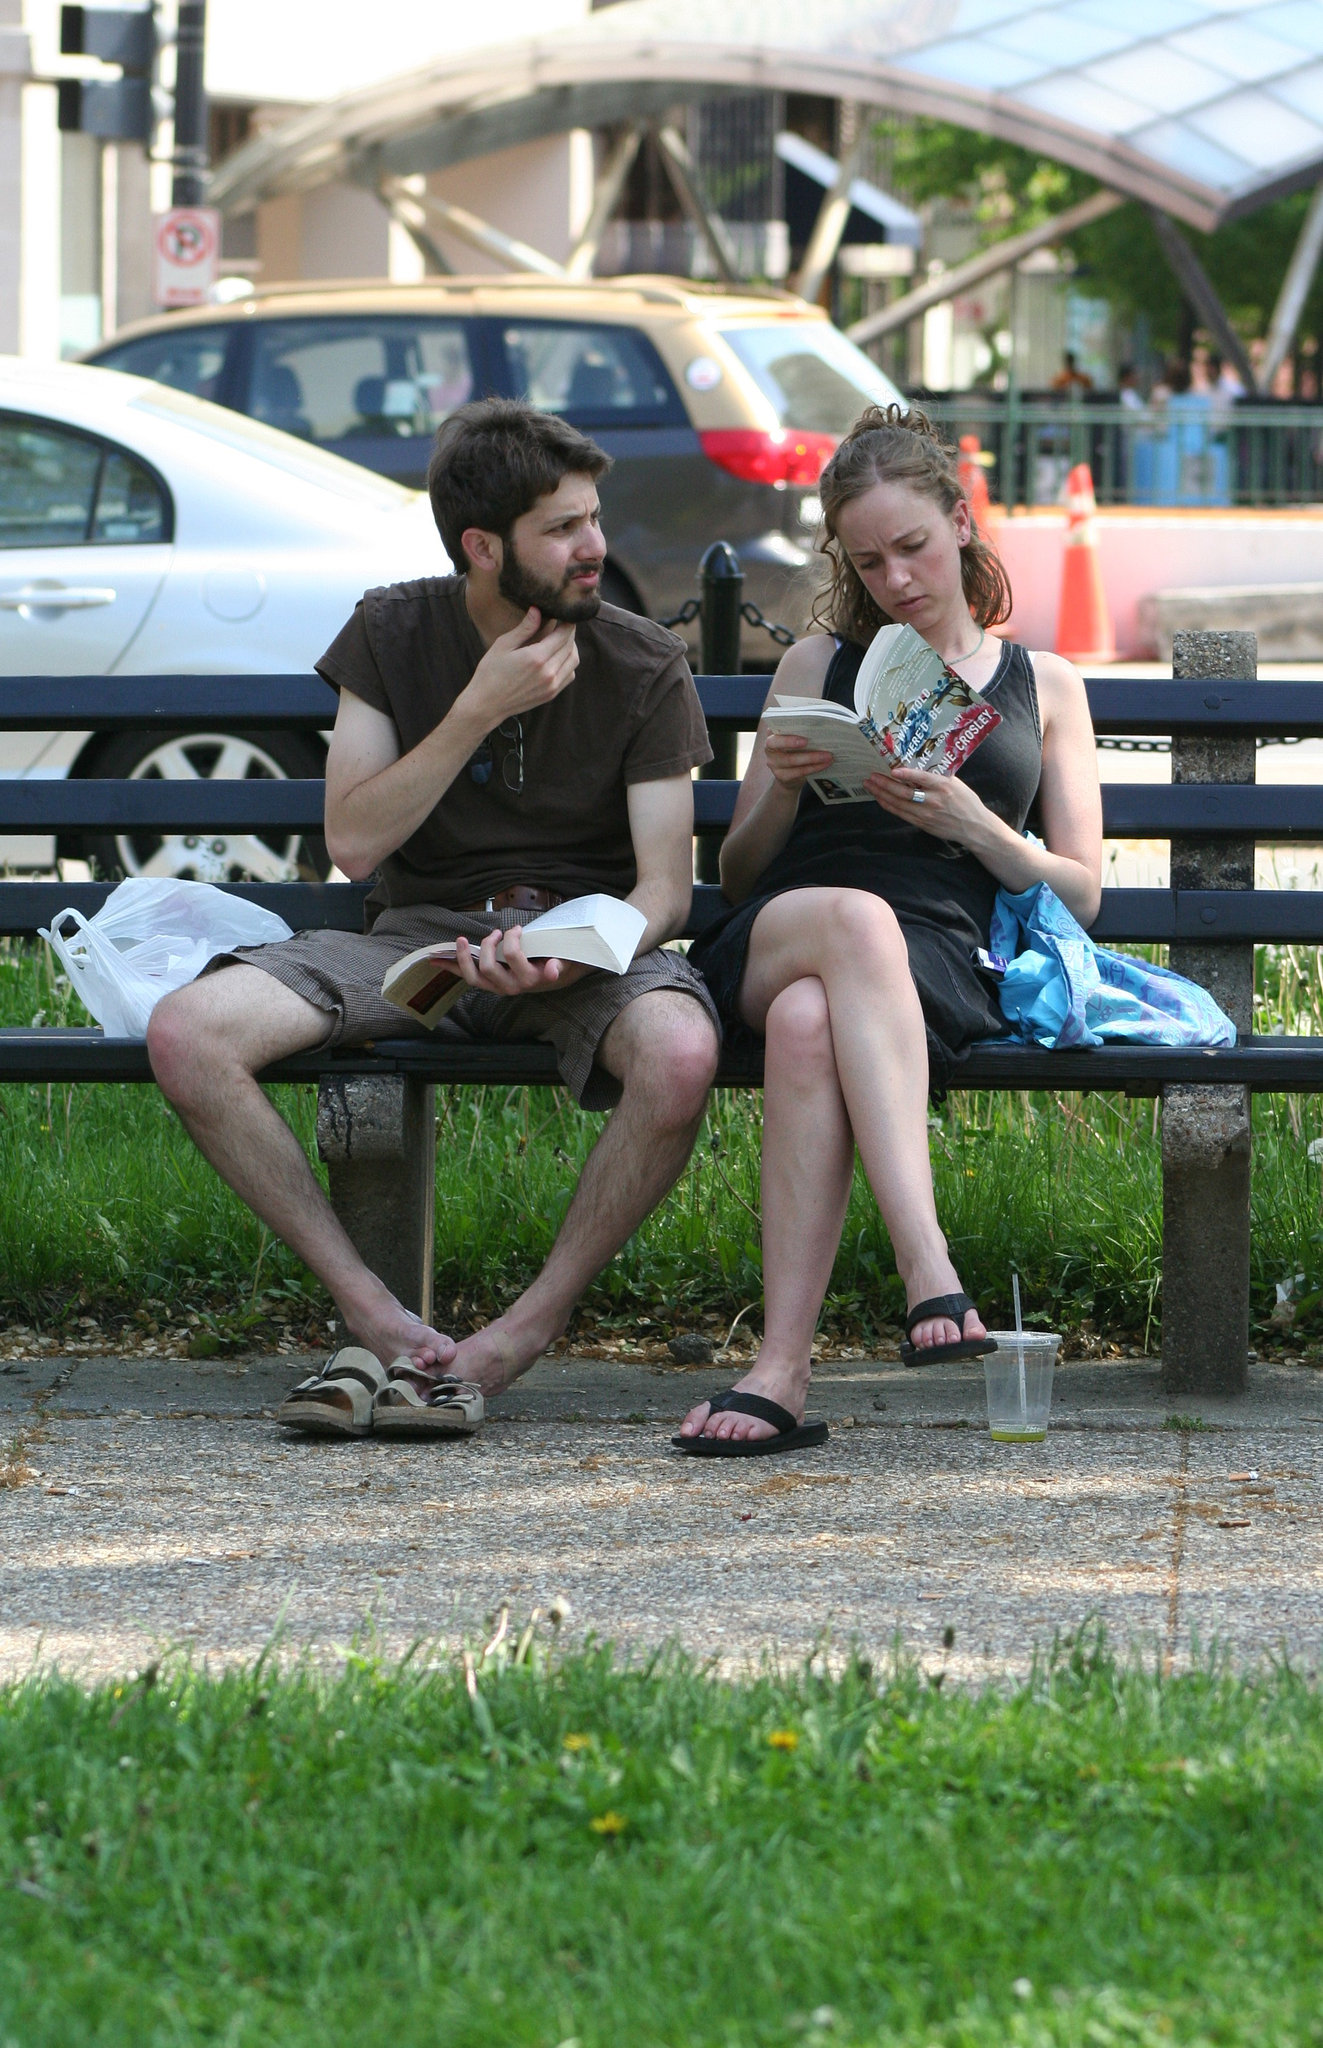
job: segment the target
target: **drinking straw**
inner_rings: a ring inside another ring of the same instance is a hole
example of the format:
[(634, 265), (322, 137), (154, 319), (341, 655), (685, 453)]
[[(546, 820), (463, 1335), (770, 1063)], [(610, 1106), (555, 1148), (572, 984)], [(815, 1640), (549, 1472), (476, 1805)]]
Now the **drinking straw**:
[(1017, 1343), (1019, 1409), (1022, 1423), (1027, 1423), (1027, 1398), (1020, 1289), (1018, 1270), (1012, 1269), (1012, 1285)]

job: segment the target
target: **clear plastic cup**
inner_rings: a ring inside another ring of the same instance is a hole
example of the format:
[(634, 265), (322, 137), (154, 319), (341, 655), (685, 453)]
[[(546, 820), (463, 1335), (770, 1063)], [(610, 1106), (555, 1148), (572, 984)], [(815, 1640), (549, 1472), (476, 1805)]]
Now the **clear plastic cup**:
[[(1018, 1337), (1015, 1331), (990, 1331), (998, 1349), (984, 1357), (989, 1428), (992, 1439), (1004, 1442), (1037, 1442), (1045, 1439), (1049, 1421), (1054, 1366), (1061, 1339), (1059, 1334), (1028, 1330)], [(1019, 1361), (1022, 1347), (1023, 1372)]]

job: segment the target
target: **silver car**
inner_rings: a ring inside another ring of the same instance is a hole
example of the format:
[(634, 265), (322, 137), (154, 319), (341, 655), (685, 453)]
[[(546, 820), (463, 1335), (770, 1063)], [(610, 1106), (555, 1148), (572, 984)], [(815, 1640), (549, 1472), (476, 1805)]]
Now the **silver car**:
[[(307, 674), (367, 587), (449, 569), (425, 496), (259, 422), (154, 382), (103, 369), (0, 358), (0, 673), (8, 675)], [(8, 733), (3, 738), (0, 773), (13, 776), (316, 777), (324, 771), (324, 744), (314, 735), (219, 730), (198, 734)], [(47, 868), (58, 854), (94, 860), (102, 872), (277, 881), (326, 867), (324, 847), (279, 834), (267, 838), (100, 836), (57, 846), (49, 838), (0, 838), (0, 858), (11, 868)]]

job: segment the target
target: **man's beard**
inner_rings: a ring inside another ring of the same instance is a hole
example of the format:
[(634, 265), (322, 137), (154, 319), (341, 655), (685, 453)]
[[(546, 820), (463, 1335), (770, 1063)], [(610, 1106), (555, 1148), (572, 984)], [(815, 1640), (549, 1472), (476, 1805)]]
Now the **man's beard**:
[(558, 586), (541, 580), (521, 562), (512, 540), (506, 542), (497, 584), (501, 595), (523, 612), (535, 606), (545, 618), (574, 624), (596, 617), (602, 607), (599, 589), (574, 594), (572, 577), (568, 577)]

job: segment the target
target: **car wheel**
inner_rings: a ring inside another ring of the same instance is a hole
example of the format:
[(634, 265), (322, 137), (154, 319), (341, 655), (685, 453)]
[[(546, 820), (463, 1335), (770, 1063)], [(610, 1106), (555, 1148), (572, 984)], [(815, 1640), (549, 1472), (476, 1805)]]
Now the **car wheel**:
[[(255, 834), (174, 834), (163, 837), (146, 833), (84, 836), (80, 849), (102, 876), (166, 876), (214, 883), (243, 881), (278, 882), (326, 878), (331, 865), (323, 837), (274, 832)], [(193, 732), (164, 734), (128, 733), (112, 738), (88, 760), (87, 771), (101, 777), (135, 779), (319, 779), (324, 775), (325, 754), (313, 740), (287, 733)]]

